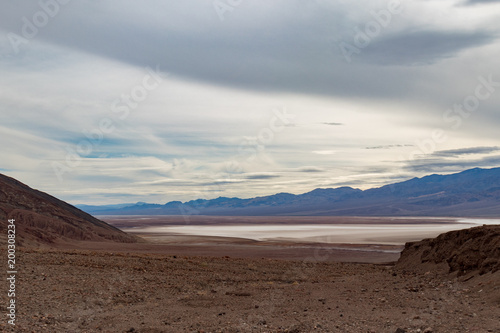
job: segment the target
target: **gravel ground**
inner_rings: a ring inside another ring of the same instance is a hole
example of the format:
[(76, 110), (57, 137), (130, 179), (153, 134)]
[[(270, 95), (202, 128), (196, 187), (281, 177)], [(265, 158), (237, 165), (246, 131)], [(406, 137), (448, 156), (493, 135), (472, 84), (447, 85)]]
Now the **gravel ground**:
[[(176, 255), (133, 253), (112, 253), (104, 251), (31, 249), (20, 249), (18, 253), (18, 270), (16, 288), (17, 313), (15, 330), (6, 321), (6, 307), (2, 306), (2, 318), (0, 331), (29, 332), (302, 332), (500, 332), (500, 272), (493, 274), (463, 276), (458, 279), (448, 275), (439, 275), (432, 271), (422, 274), (408, 273), (390, 265), (384, 265), (294, 261), (263, 259), (241, 259), (225, 257), (191, 257)], [(2, 292), (2, 303), (6, 304), (7, 292)], [(2, 290), (9, 289), (5, 281)]]

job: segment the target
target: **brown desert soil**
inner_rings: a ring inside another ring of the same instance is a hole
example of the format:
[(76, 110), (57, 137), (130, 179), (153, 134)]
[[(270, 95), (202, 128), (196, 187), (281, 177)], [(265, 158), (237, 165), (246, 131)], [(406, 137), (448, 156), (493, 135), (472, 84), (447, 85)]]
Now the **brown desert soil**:
[[(1, 309), (3, 319), (0, 323), (0, 331), (29, 332), (306, 332), (500, 332), (500, 272), (481, 274), (474, 272), (457, 277), (456, 273), (430, 267), (427, 272), (413, 272), (408, 267), (389, 264), (361, 264), (331, 262), (342, 258), (342, 250), (330, 250), (315, 256), (313, 252), (298, 259), (299, 248), (293, 248), (294, 255), (277, 260), (259, 256), (275, 251), (280, 245), (272, 244), (262, 253), (254, 252), (257, 246), (247, 248), (247, 256), (242, 246), (236, 253), (220, 256), (221, 239), (205, 240), (205, 246), (170, 246), (146, 243), (131, 244), (76, 242), (69, 245), (81, 249), (26, 248), (18, 249), (16, 297), (17, 301), (17, 324), (14, 330), (7, 323), (5, 306)], [(188, 248), (200, 250), (210, 250), (208, 254), (189, 253)], [(221, 249), (227, 254), (233, 244), (227, 243)], [(245, 247), (243, 240), (230, 240)], [(201, 239), (192, 239), (192, 243), (200, 243)]]

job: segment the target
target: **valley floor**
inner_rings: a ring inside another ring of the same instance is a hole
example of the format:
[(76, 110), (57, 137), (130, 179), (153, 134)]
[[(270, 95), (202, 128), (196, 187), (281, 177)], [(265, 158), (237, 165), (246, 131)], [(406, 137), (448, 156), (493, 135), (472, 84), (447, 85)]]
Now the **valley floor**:
[[(399, 328), (407, 332), (500, 332), (500, 272), (460, 278), (430, 272), (420, 275), (402, 271), (391, 265), (335, 263), (324, 260), (280, 260), (257, 258), (232, 258), (220, 256), (199, 256), (175, 253), (146, 254), (140, 251), (120, 252), (108, 248), (103, 250), (22, 249), (18, 252), (17, 321), (15, 332), (293, 332), (395, 332)], [(6, 319), (6, 308), (2, 305), (0, 331), (8, 332), (10, 328)]]

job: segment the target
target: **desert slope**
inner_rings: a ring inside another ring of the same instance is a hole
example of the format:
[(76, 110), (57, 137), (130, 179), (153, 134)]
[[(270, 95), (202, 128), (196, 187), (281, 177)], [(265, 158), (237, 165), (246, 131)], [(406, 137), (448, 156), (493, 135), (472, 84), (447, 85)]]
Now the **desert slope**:
[(19, 245), (51, 244), (63, 241), (78, 240), (104, 241), (133, 242), (137, 241), (136, 237), (129, 235), (114, 227), (104, 222), (99, 220), (75, 207), (48, 194), (34, 189), (10, 177), (0, 174), (0, 232), (4, 233), (8, 219), (16, 219), (16, 240)]
[(489, 272), (494, 273), (500, 270), (500, 225), (487, 225), (468, 229), (453, 231), (442, 234), (435, 238), (427, 239), (417, 242), (411, 242), (406, 244), (397, 265), (401, 268), (411, 270), (440, 270), (450, 273), (455, 273), (459, 276), (467, 274), (477, 274), (482, 275)]

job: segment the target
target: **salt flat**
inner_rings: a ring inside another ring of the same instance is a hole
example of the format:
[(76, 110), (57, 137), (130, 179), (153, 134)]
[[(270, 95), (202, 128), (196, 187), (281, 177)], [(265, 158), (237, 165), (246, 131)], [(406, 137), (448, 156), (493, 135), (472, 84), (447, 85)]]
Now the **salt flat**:
[[(350, 218), (342, 217), (337, 219), (333, 218), (329, 222), (323, 217), (317, 219), (322, 224), (314, 224), (314, 219), (308, 218), (306, 224), (296, 224), (301, 221), (296, 217), (290, 219), (289, 224), (284, 224), (282, 217), (279, 223), (274, 223), (274, 217), (269, 217), (269, 224), (262, 223), (264, 217), (248, 218), (241, 220), (231, 220), (233, 224), (228, 224), (228, 217), (219, 217), (221, 224), (202, 224), (203, 217), (198, 217), (193, 223), (181, 225), (171, 224), (173, 217), (136, 217), (128, 217), (129, 224), (119, 226), (122, 230), (132, 233), (154, 235), (158, 237), (174, 235), (224, 237), (249, 239), (259, 241), (278, 241), (327, 243), (370, 244), (402, 245), (406, 242), (419, 240), (436, 236), (447, 231), (463, 229), (484, 224), (500, 224), (500, 219), (430, 218), (425, 217), (411, 218), (391, 218), (387, 221), (382, 218)], [(115, 224), (116, 220), (107, 218), (108, 222)], [(210, 221), (215, 217), (205, 217)], [(148, 219), (155, 222), (147, 223)]]

